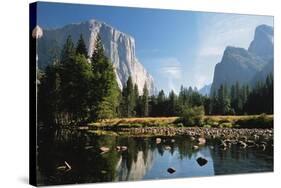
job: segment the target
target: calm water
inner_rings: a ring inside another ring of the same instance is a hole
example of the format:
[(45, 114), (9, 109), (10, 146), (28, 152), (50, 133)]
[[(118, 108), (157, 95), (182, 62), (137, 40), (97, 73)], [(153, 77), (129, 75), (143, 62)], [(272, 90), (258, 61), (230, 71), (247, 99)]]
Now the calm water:
[[(263, 151), (261, 149), (253, 148), (241, 149), (237, 146), (232, 146), (231, 149), (225, 150), (220, 149), (218, 140), (208, 140), (207, 145), (196, 150), (192, 149), (193, 144), (188, 137), (184, 136), (170, 137), (161, 137), (161, 143), (156, 144), (156, 137), (129, 137), (112, 135), (110, 136), (99, 136), (93, 132), (83, 131), (58, 130), (40, 133), (39, 138), (48, 138), (39, 142), (38, 155), (38, 183), (41, 185), (64, 184), (102, 182), (143, 180), (150, 179), (177, 178), (183, 177), (206, 176), (210, 176), (224, 174), (247, 173), (252, 172), (264, 172), (273, 171), (273, 152), (272, 147)], [(59, 167), (65, 166), (65, 161), (71, 166), (71, 170), (58, 170)], [(197, 161), (199, 157), (206, 159), (207, 163), (201, 167)], [(122, 151), (117, 151), (115, 146), (126, 146), (128, 150)], [(99, 148), (103, 146), (111, 150), (102, 154)], [(171, 167), (177, 170), (171, 174), (166, 170)]]

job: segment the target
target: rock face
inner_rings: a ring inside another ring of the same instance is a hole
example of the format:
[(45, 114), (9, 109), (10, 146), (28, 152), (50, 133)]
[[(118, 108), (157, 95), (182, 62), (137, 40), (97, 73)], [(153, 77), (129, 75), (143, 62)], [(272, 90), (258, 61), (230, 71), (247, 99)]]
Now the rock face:
[(249, 52), (257, 56), (258, 56), (266, 61), (270, 61), (273, 57), (273, 28), (269, 26), (265, 25), (261, 25), (256, 28), (255, 33), (254, 39), (251, 43), (248, 49)]
[[(81, 33), (83, 35), (86, 45), (88, 48), (88, 55), (91, 56), (93, 52), (97, 36), (99, 35), (103, 44), (105, 51), (105, 55), (110, 58), (111, 62), (112, 62), (116, 72), (117, 81), (120, 88), (122, 89), (126, 83), (129, 76), (132, 76), (132, 81), (138, 85), (139, 93), (142, 94), (143, 88), (145, 83), (147, 83), (148, 89), (150, 94), (154, 94), (155, 88), (153, 78), (138, 60), (135, 53), (135, 43), (134, 38), (126, 34), (119, 31), (111, 26), (101, 22), (94, 20), (88, 21), (77, 24), (73, 24), (67, 25), (61, 28), (55, 29), (48, 29), (44, 30), (44, 36), (40, 40), (38, 45), (39, 49), (38, 51), (39, 59), (39, 63), (38, 61), (39, 68), (44, 68), (49, 64), (53, 63), (55, 57), (58, 53), (62, 47), (68, 35), (71, 35), (74, 42), (76, 43)], [(54, 53), (49, 53), (51, 51)]]
[(265, 25), (261, 25), (256, 28), (255, 32), (255, 36), (248, 49), (248, 50), (241, 48), (234, 47), (228, 46), (225, 50), (221, 62), (216, 65), (215, 68), (213, 81), (211, 89), (211, 93), (215, 91), (219, 88), (221, 84), (225, 84), (229, 86), (235, 84), (237, 81), (241, 84), (247, 84), (254, 85), (257, 80), (263, 80), (269, 73), (273, 72), (273, 28)]

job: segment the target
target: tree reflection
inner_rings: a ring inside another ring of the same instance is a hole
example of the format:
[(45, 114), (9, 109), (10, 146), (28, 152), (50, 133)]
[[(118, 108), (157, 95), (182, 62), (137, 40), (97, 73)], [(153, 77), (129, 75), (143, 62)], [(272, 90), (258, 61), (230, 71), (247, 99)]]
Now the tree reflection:
[[(40, 185), (68, 184), (79, 183), (101, 182), (120, 181), (176, 177), (184, 177), (221, 174), (250, 171), (254, 171), (258, 166), (268, 170), (272, 169), (273, 164), (272, 157), (272, 152), (261, 153), (257, 151), (243, 150), (235, 146), (230, 149), (225, 151), (220, 148), (218, 141), (214, 140), (209, 141), (208, 144), (215, 147), (210, 150), (208, 145), (201, 147), (197, 150), (191, 149), (194, 144), (188, 137), (181, 136), (173, 137), (161, 137), (161, 143), (156, 143), (156, 137), (141, 137), (119, 136), (117, 134), (100, 136), (93, 132), (85, 130), (63, 129), (54, 129), (48, 130), (40, 129), (38, 138), (41, 138), (38, 142), (38, 180)], [(198, 157), (207, 157), (208, 163), (200, 168), (196, 161)], [(71, 165), (71, 170), (66, 172), (59, 171), (58, 167), (64, 164), (65, 161)], [(168, 165), (175, 165), (177, 171), (172, 176), (167, 173)], [(100, 147), (105, 147), (109, 148), (109, 152), (101, 153)], [(123, 151), (115, 149), (118, 146), (125, 146), (128, 148)]]

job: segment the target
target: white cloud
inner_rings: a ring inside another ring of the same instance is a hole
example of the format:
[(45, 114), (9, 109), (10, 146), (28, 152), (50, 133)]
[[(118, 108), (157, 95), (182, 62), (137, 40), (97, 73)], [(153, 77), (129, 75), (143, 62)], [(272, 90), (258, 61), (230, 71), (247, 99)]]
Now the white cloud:
[(182, 75), (182, 65), (180, 61), (177, 58), (173, 57), (166, 57), (162, 58), (157, 58), (149, 60), (150, 64), (154, 65), (154, 76), (157, 77), (157, 85), (160, 89), (164, 89), (167, 92), (173, 90), (174, 90), (176, 93), (179, 88), (179, 84), (181, 83)]
[(169, 77), (172, 79), (181, 79), (182, 75), (182, 69), (181, 64), (178, 60), (178, 59), (171, 57), (167, 58), (164, 58), (158, 59), (158, 62), (160, 67), (159, 72), (160, 74), (164, 74), (164, 76)]

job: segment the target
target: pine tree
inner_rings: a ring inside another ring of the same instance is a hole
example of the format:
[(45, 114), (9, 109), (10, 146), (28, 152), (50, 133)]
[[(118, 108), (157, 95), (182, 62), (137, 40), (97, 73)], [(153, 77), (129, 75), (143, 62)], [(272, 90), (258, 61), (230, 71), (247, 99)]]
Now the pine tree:
[(169, 110), (168, 115), (171, 116), (175, 116), (177, 113), (177, 97), (173, 90), (169, 93), (168, 104), (168, 112)]
[(157, 103), (156, 112), (157, 116), (162, 116), (166, 115), (166, 101), (165, 103), (166, 99), (165, 94), (163, 90), (161, 90), (158, 95), (157, 98)]
[(83, 36), (84, 35), (80, 34), (80, 37), (77, 43), (76, 50), (76, 54), (80, 54), (86, 56), (84, 57), (88, 58), (88, 54), (86, 46), (84, 41)]
[(122, 113), (124, 117), (130, 117), (135, 116), (136, 112), (135, 114), (136, 98), (136, 94), (134, 90), (134, 87), (131, 76), (129, 76), (125, 87), (123, 88), (122, 97), (123, 95), (122, 104), (122, 109), (123, 113)]
[(73, 122), (85, 121), (88, 117), (89, 110), (88, 103), (88, 97), (90, 90), (90, 83), (93, 76), (91, 69), (91, 67), (86, 59), (83, 55), (79, 54), (69, 58), (68, 62), (62, 65), (61, 77), (62, 83), (62, 93), (63, 103), (62, 107), (68, 114), (69, 120)]
[(61, 111), (61, 79), (59, 73), (59, 69), (58, 65), (50, 65), (46, 67), (45, 72), (41, 77), (40, 79), (40, 83), (38, 87), (38, 99), (37, 97), (38, 105), (38, 118), (39, 122), (53, 123), (57, 124), (61, 122), (60, 116), (59, 115)]
[(68, 62), (72, 56), (73, 57), (75, 55), (75, 51), (74, 44), (70, 35), (69, 34), (64, 45), (63, 46), (61, 54), (61, 58), (60, 62), (63, 64)]
[(230, 101), (228, 97), (228, 95), (227, 86), (223, 85), (220, 85), (220, 87), (218, 91), (218, 106), (219, 104), (218, 110), (218, 114), (225, 115), (229, 113), (230, 109)]
[(134, 84), (134, 90), (133, 88), (134, 94), (134, 103), (135, 105), (134, 110), (135, 116), (139, 116), (140, 114), (140, 105), (139, 96), (138, 85), (136, 84)]
[(93, 74), (93, 78), (91, 84), (92, 88), (93, 88), (90, 94), (90, 98), (89, 102), (91, 105), (91, 115), (92, 119), (98, 119), (111, 118), (117, 116), (119, 101), (118, 101), (120, 93), (116, 79), (116, 77), (112, 63), (109, 60), (105, 55), (103, 47), (99, 36), (97, 36), (96, 45), (91, 58), (91, 67)]
[(141, 113), (142, 111), (142, 116), (147, 117), (149, 114), (149, 95), (147, 85), (147, 83), (144, 84), (142, 99), (141, 110), (142, 108)]

